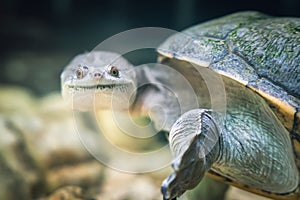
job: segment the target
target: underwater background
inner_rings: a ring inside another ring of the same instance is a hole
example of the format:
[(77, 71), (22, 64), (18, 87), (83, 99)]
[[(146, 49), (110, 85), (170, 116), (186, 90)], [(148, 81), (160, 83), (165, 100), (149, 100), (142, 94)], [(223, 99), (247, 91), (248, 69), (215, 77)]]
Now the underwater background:
[(160, 27), (172, 29), (178, 31), (193, 25), (234, 12), (245, 10), (254, 10), (277, 16), (300, 16), (300, 0), (230, 0), (226, 1), (216, 0), (153, 0), (149, 1), (131, 0), (91, 0), (87, 1), (79, 0), (0, 0), (0, 70), (0, 83), (26, 86), (39, 95), (43, 95), (60, 89), (59, 75), (64, 67), (74, 55), (93, 49), (96, 45), (111, 36), (126, 30), (141, 27)]

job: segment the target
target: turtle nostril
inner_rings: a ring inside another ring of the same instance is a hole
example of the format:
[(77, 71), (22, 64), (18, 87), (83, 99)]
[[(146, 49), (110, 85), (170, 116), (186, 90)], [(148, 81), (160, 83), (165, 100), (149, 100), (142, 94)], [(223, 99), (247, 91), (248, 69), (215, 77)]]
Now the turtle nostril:
[(100, 73), (94, 73), (94, 77), (97, 78), (101, 78), (102, 76), (102, 74)]

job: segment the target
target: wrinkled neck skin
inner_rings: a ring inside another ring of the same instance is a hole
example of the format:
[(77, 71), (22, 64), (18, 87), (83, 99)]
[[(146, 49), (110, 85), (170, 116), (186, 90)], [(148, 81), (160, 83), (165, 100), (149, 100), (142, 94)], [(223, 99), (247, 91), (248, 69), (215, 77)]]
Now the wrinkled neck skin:
[(169, 77), (162, 74), (156, 70), (150, 67), (143, 65), (136, 68), (137, 84), (137, 94), (135, 100), (130, 108), (132, 115), (145, 117), (149, 117), (154, 123), (155, 128), (158, 130), (163, 130), (168, 132), (173, 124), (180, 115), (181, 113), (180, 106), (174, 91), (166, 86), (165, 88), (164, 82), (166, 82)]
[(149, 80), (149, 73), (150, 71), (147, 66), (141, 66), (141, 67), (135, 69), (136, 76), (137, 78), (136, 95), (134, 100), (129, 108), (130, 111), (133, 115), (145, 117), (145, 116), (150, 117), (149, 115), (149, 111), (151, 108), (150, 104), (152, 98), (149, 97), (153, 96), (154, 99), (160, 92), (161, 88), (160, 88)]

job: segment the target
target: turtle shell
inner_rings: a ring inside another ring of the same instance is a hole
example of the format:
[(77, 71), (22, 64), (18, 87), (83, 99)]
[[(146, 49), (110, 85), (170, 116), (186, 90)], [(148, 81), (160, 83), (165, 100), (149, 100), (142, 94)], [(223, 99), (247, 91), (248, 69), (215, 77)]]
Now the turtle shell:
[(294, 149), (298, 169), (300, 169), (300, 18), (277, 17), (273, 17), (257, 12), (240, 12), (194, 26), (172, 36), (165, 41), (158, 49), (161, 59), (177, 60), (186, 61), (193, 64), (210, 69), (224, 76), (234, 80), (256, 92), (264, 98), (270, 106), (278, 118), (290, 133)]

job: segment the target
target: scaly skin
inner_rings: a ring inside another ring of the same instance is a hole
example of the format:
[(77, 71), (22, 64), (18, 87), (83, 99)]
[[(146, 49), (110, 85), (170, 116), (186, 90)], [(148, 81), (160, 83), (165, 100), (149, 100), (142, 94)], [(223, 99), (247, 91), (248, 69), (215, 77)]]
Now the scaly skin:
[[(300, 199), (298, 169), (300, 169), (299, 160), (300, 128), (299, 123), (300, 99), (300, 33), (300, 19), (289, 17), (274, 17), (253, 11), (236, 13), (206, 22), (189, 28), (168, 38), (158, 49), (161, 60), (185, 74), (185, 77), (193, 82), (195, 91), (200, 87), (194, 72), (189, 72), (191, 68), (197, 68), (196, 65), (215, 72), (233, 80), (225, 82), (227, 100), (227, 106), (223, 124), (218, 124), (219, 134), (221, 140), (220, 147), (220, 157), (213, 161), (211, 169), (225, 179), (230, 180), (233, 185), (238, 185), (242, 188), (274, 198), (287, 199)], [(178, 188), (184, 190), (188, 188), (183, 180), (179, 181), (189, 170), (195, 171), (193, 175), (198, 176), (203, 169), (195, 164), (188, 164), (188, 160), (202, 160), (193, 156), (184, 158), (185, 149), (187, 153), (203, 142), (199, 141), (194, 143), (192, 139), (182, 140), (180, 146), (178, 139), (171, 139), (170, 143), (177, 143), (176, 147), (170, 147), (175, 152), (181, 152), (178, 156), (183, 163), (178, 166), (190, 166), (185, 169), (175, 168), (174, 173), (164, 183), (163, 190), (166, 198), (175, 198), (180, 193)], [(174, 130), (180, 129), (177, 134), (182, 135), (192, 134), (193, 127), (189, 132), (186, 128), (175, 127), (171, 128), (170, 137)], [(200, 116), (200, 110), (191, 120)], [(183, 116), (178, 121), (186, 121)], [(188, 68), (189, 63), (195, 65)], [(202, 91), (196, 94), (202, 96)], [(213, 121), (219, 121), (212, 116)], [(258, 92), (264, 99), (257, 95)], [(197, 123), (200, 128), (202, 123)], [(199, 171), (194, 170), (195, 166)], [(177, 184), (173, 181), (177, 180)]]
[[(296, 193), (299, 182), (299, 174), (295, 163), (293, 150), (287, 129), (298, 137), (299, 127), (297, 121), (300, 106), (299, 99), (299, 19), (293, 18), (274, 18), (255, 12), (246, 12), (232, 15), (188, 29), (181, 34), (177, 34), (169, 38), (158, 50), (162, 57), (161, 61), (169, 66), (187, 74), (186, 79), (190, 79), (199, 104), (190, 106), (192, 101), (191, 92), (186, 92), (180, 86), (182, 82), (171, 73), (165, 73), (162, 68), (152, 68), (144, 66), (137, 70), (129, 63), (117, 54), (106, 52), (93, 52), (75, 58), (67, 67), (62, 75), (62, 93), (66, 101), (76, 110), (107, 109), (128, 110), (140, 116), (150, 115), (156, 126), (170, 132), (169, 136), (170, 145), (175, 157), (173, 164), (174, 172), (163, 182), (162, 189), (164, 199), (174, 199), (198, 184), (206, 172), (210, 170), (233, 182), (262, 193), (263, 195), (281, 198)], [(190, 61), (200, 68), (204, 67), (208, 70), (224, 75), (224, 80), (226, 92), (226, 113), (221, 113), (216, 110), (210, 110), (209, 102), (200, 98), (208, 94), (200, 92), (204, 84), (197, 76), (198, 70), (190, 73), (187, 66)], [(269, 101), (277, 115), (277, 118), (262, 97), (252, 90), (255, 90)], [(175, 92), (159, 85), (166, 85), (175, 86), (180, 89)], [(149, 87), (138, 88), (144, 83), (152, 83)], [(157, 105), (164, 109), (151, 109)], [(185, 99), (179, 102), (176, 96)]]
[[(208, 109), (200, 109), (196, 107), (186, 108), (187, 113), (181, 115), (177, 102), (164, 87), (160, 87), (159, 83), (166, 84), (165, 73), (144, 66), (136, 70), (125, 59), (114, 53), (102, 52), (94, 52), (78, 56), (69, 64), (62, 74), (62, 92), (65, 99), (70, 102), (73, 109), (77, 110), (102, 109), (113, 109), (124, 110), (128, 109), (143, 117), (154, 106), (160, 105), (165, 108), (164, 113), (154, 111), (150, 114), (156, 124), (161, 123), (162, 115), (169, 117), (166, 124), (163, 128), (168, 131), (170, 130), (169, 138), (171, 149), (174, 153), (175, 159), (173, 163), (174, 173), (162, 183), (162, 191), (165, 199), (174, 199), (198, 184), (208, 170), (213, 170), (220, 174), (244, 185), (274, 193), (286, 193), (293, 192), (298, 186), (298, 172), (294, 162), (292, 149), (288, 133), (274, 115), (263, 99), (249, 89), (229, 79), (224, 79), (226, 88), (227, 100), (227, 111), (225, 115)], [(139, 89), (138, 86), (144, 83), (152, 83), (153, 85)], [(164, 63), (176, 68), (176, 64), (184, 66), (184, 63)], [(198, 83), (199, 79), (195, 78), (194, 82)], [(172, 84), (180, 83), (176, 80)], [(190, 99), (192, 95), (185, 95)], [(241, 95), (236, 97), (236, 92)]]

